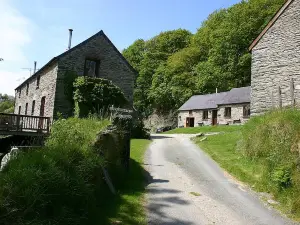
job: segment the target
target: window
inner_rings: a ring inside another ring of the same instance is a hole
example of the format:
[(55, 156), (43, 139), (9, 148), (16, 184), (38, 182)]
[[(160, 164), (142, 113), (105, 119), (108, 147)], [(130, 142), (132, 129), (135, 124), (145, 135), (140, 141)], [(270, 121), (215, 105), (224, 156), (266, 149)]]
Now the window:
[(99, 73), (100, 60), (99, 62), (99, 60), (95, 60), (87, 59), (85, 60), (84, 71), (84, 76), (94, 77), (98, 77)]
[(231, 116), (231, 107), (225, 107), (225, 111), (224, 115), (225, 117), (230, 118)]
[(28, 105), (28, 103), (26, 103), (25, 108), (25, 115), (27, 115)]
[(19, 99), (21, 96), (21, 87), (19, 90)]
[(250, 117), (250, 106), (248, 105), (246, 106), (244, 106), (243, 109), (243, 117), (247, 117), (245, 118)]
[(193, 113), (193, 111), (191, 109), (189, 112), (189, 115), (192, 115)]
[(209, 119), (208, 118), (208, 111), (206, 110), (204, 111), (203, 112), (203, 120)]
[(29, 89), (29, 83), (27, 83), (26, 90), (26, 95), (28, 95)]
[(19, 106), (18, 114), (21, 114), (21, 106)]
[(40, 76), (41, 75), (37, 76), (36, 89), (38, 89), (40, 84)]
[(33, 100), (32, 105), (31, 115), (34, 115), (35, 105), (35, 100)]

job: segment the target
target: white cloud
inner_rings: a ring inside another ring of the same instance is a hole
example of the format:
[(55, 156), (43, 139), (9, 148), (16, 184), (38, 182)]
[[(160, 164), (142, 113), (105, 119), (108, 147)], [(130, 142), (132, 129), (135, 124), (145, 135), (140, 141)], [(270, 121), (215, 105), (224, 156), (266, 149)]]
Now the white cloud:
[(20, 68), (24, 65), (28, 64), (24, 51), (24, 47), (31, 42), (31, 37), (30, 32), (34, 26), (32, 22), (27, 18), (22, 15), (14, 6), (10, 4), (12, 2), (8, 0), (0, 0), (0, 58), (3, 58), (5, 60), (0, 62), (0, 93), (14, 94), (14, 88), (23, 81), (19, 79), (23, 77), (28, 77), (29, 72), (23, 71)]

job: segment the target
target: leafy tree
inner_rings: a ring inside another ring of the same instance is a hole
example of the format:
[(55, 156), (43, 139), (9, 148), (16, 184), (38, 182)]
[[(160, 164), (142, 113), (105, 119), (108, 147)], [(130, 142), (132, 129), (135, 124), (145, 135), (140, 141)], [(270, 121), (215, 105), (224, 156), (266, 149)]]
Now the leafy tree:
[(124, 56), (134, 68), (135, 69), (139, 72), (140, 71), (141, 63), (144, 57), (145, 47), (145, 41), (142, 39), (138, 39), (130, 46), (126, 49), (124, 49), (123, 54)]
[(195, 94), (202, 94), (214, 92), (217, 87), (221, 91), (225, 91), (235, 87), (247, 86), (250, 85), (251, 72), (251, 55), (248, 49), (251, 43), (263, 29), (279, 8), (281, 7), (285, 0), (244, 0), (228, 8), (215, 11), (201, 25), (197, 31), (193, 36), (189, 31), (181, 29), (164, 32), (147, 41), (138, 40), (131, 46), (124, 50), (124, 55), (133, 65), (138, 70), (139, 74), (137, 78), (134, 99), (134, 103), (137, 109), (146, 116), (155, 110), (164, 113), (177, 108), (182, 104), (190, 97)]
[(14, 111), (14, 100), (10, 99), (8, 95), (6, 94), (1, 94), (0, 92), (0, 112), (5, 113), (13, 113)]
[(181, 29), (176, 30), (163, 32), (158, 35), (147, 41), (138, 40), (132, 45), (125, 49), (123, 53), (126, 58), (130, 62), (139, 73), (139, 75), (136, 81), (136, 85), (134, 95), (134, 104), (137, 109), (142, 115), (146, 116), (152, 113), (151, 99), (149, 98), (153, 75), (159, 66), (165, 62), (168, 58), (170, 56), (180, 50), (188, 46), (190, 42), (192, 35), (189, 31)]

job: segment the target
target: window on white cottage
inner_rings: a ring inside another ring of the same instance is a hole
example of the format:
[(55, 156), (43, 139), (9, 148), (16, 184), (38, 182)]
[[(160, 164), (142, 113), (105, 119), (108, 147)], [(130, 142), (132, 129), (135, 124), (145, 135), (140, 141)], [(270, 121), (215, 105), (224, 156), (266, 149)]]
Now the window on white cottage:
[(224, 115), (225, 117), (230, 118), (231, 116), (231, 107), (225, 107), (225, 111)]
[(203, 117), (202, 115), (203, 120), (209, 119), (208, 118), (208, 111), (206, 110), (204, 111), (203, 112)]
[(243, 109), (243, 117), (248, 118), (246, 117), (250, 117), (250, 106), (248, 105), (246, 106), (244, 106)]
[(99, 73), (100, 60), (85, 59), (87, 60), (85, 60), (84, 71), (84, 76), (93, 77), (98, 77)]

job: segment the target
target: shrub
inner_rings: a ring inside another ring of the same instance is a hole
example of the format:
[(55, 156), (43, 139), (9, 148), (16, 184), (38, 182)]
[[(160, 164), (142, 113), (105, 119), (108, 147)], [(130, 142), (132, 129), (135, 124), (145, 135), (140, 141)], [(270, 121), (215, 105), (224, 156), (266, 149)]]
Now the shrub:
[(106, 184), (104, 184), (101, 167), (104, 163), (103, 159), (91, 149), (91, 145), (96, 136), (99, 131), (106, 127), (108, 121), (98, 121), (95, 119), (80, 119), (72, 118), (67, 120), (60, 120), (54, 123), (51, 135), (47, 142), (45, 147), (37, 150), (33, 149), (26, 153), (21, 153), (15, 158), (9, 162), (0, 175), (0, 214), (1, 224), (6, 225), (25, 225), (29, 224), (44, 225), (63, 225), (96, 224), (97, 219), (101, 214), (101, 207), (105, 207), (103, 199), (108, 190)]
[(106, 109), (112, 105), (119, 107), (125, 106), (128, 102), (120, 88), (116, 86), (110, 81), (105, 79), (99, 78), (82, 77), (78, 77), (74, 83), (74, 87), (75, 115), (78, 117), (86, 117), (90, 113), (95, 114), (101, 109)]
[(133, 125), (131, 133), (131, 137), (137, 139), (149, 139), (150, 137), (150, 130), (146, 128), (142, 119), (138, 118), (137, 118), (133, 121)]
[(286, 209), (288, 213), (293, 212), (300, 216), (300, 174), (300, 160), (299, 156), (300, 150), (300, 111), (296, 109), (283, 109), (269, 112), (261, 116), (254, 117), (242, 128), (242, 138), (240, 146), (240, 150), (247, 156), (254, 160), (257, 163), (262, 163), (265, 167), (261, 181), (265, 190), (271, 192), (282, 201), (286, 203)]

